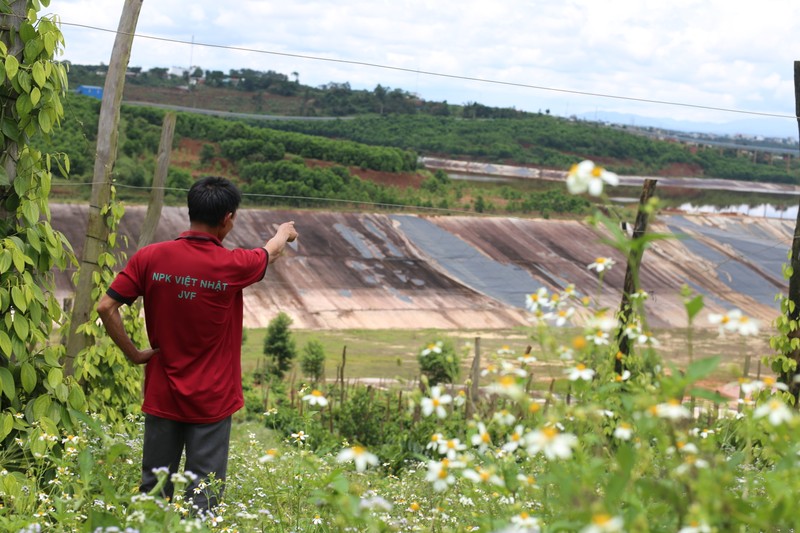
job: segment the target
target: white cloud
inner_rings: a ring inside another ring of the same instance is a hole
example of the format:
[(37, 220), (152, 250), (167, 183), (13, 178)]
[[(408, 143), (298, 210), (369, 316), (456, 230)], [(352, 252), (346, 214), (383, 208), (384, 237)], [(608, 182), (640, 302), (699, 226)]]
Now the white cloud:
[[(727, 0), (684, 0), (631, 2), (627, 0), (501, 0), (495, 1), (367, 0), (298, 0), (281, 4), (256, 0), (243, 0), (232, 5), (214, 0), (164, 0), (143, 3), (137, 33), (197, 43), (194, 45), (136, 39), (130, 64), (147, 68), (195, 63), (206, 69), (248, 68), (300, 73), (300, 81), (314, 85), (349, 81), (353, 87), (372, 89), (376, 84), (420, 92), (426, 98), (462, 103), (468, 101), (535, 110), (548, 107), (558, 114), (606, 110), (705, 120), (736, 120), (748, 116), (481, 83), (361, 66), (201, 46), (205, 43), (385, 65), (415, 70), (612, 95), (793, 115), (793, 62), (796, 49), (796, 21), (800, 19), (800, 1), (775, 0), (756, 9), (743, 9)], [(86, 24), (112, 30), (117, 27), (123, 0), (53, 0), (48, 11), (60, 15), (67, 44), (65, 58), (77, 63), (108, 63), (114, 34), (68, 24)]]

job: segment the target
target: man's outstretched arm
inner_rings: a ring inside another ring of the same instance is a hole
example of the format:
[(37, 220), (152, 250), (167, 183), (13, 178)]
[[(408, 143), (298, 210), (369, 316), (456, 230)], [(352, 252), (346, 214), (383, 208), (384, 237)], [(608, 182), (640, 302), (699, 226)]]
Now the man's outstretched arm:
[(270, 239), (264, 246), (268, 253), (270, 264), (274, 262), (282, 253), (287, 242), (292, 242), (297, 238), (298, 234), (294, 226), (294, 221), (282, 223), (276, 232), (275, 236)]

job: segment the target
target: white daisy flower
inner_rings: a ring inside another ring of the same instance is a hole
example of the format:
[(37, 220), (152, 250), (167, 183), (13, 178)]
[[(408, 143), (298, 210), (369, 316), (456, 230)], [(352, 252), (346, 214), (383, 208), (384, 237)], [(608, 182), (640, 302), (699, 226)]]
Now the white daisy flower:
[(443, 341), (436, 341), (438, 342), (428, 344), (426, 348), (421, 351), (421, 356), (426, 356), (432, 353), (438, 354), (442, 353)]
[(575, 367), (564, 370), (568, 375), (568, 379), (571, 381), (582, 380), (586, 381), (590, 381), (593, 379), (595, 372), (593, 369), (586, 367), (587, 366), (579, 362)]
[(614, 430), (613, 435), (617, 439), (626, 441), (631, 439), (633, 434), (633, 429), (631, 425), (624, 422), (620, 422)]
[(587, 269), (594, 270), (599, 273), (610, 270), (612, 266), (617, 263), (611, 258), (605, 257), (597, 257), (595, 261), (587, 266)]
[(319, 405), (320, 407), (324, 407), (328, 405), (328, 400), (321, 391), (314, 389), (309, 394), (302, 397), (302, 400), (308, 402), (310, 406)]
[(691, 413), (679, 400), (673, 399), (667, 402), (656, 405), (652, 409), (655, 415), (664, 418), (672, 420), (677, 420), (691, 417)]
[(624, 520), (620, 517), (615, 517), (605, 514), (598, 514), (593, 516), (591, 524), (588, 525), (581, 530), (581, 533), (615, 533), (624, 531)]
[(362, 472), (366, 470), (368, 466), (376, 466), (379, 464), (379, 460), (377, 456), (367, 451), (366, 448), (359, 446), (352, 446), (354, 447), (342, 449), (337, 456), (337, 461), (341, 463), (346, 462), (354, 462), (358, 472)]
[(757, 418), (767, 417), (769, 421), (773, 426), (777, 426), (785, 422), (789, 422), (793, 418), (793, 414), (791, 410), (784, 402), (777, 398), (772, 398), (768, 401), (758, 406), (754, 411), (754, 417)]
[(525, 435), (526, 449), (528, 455), (533, 456), (541, 452), (544, 454), (547, 459), (567, 459), (571, 457), (573, 448), (577, 446), (578, 440), (576, 436), (568, 433), (561, 433), (555, 426), (548, 426), (538, 430), (532, 431)]
[(422, 398), (421, 402), (422, 414), (427, 417), (428, 416), (435, 412), (438, 418), (444, 418), (448, 415), (444, 407), (444, 406), (452, 402), (452, 397), (447, 394), (442, 394), (439, 386), (435, 386), (431, 388), (431, 396)]

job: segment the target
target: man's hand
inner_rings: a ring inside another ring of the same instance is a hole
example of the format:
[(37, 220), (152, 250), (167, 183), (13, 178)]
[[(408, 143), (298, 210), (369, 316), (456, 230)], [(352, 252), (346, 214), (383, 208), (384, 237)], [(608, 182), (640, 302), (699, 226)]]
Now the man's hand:
[(274, 262), (282, 253), (287, 242), (293, 242), (297, 238), (298, 234), (294, 226), (294, 221), (290, 221), (281, 224), (276, 232), (275, 236), (270, 239), (264, 246), (268, 253), (270, 263)]
[(157, 349), (147, 349), (145, 350), (137, 350), (136, 354), (131, 354), (131, 356), (126, 355), (130, 362), (134, 364), (144, 364), (148, 362), (151, 358), (160, 351)]

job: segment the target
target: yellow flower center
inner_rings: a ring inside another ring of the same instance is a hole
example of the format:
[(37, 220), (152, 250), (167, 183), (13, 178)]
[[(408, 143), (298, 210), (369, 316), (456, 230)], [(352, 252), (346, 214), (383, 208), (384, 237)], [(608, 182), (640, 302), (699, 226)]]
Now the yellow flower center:
[(504, 388), (508, 388), (514, 385), (516, 381), (514, 377), (509, 375), (505, 376), (503, 376), (499, 381), (499, 382)]
[(528, 411), (531, 413), (535, 413), (539, 411), (541, 407), (538, 403), (534, 402), (531, 402), (528, 407)]
[(481, 469), (479, 473), (480, 479), (485, 482), (489, 480), (491, 476), (491, 474), (489, 471)]
[(415, 512), (419, 510), (420, 509), (420, 505), (416, 502), (412, 502), (409, 507), (411, 510)]
[(481, 436), (481, 441), (484, 443), (490, 443), (491, 441), (490, 435), (487, 433), (482, 433)]
[(581, 337), (575, 337), (572, 341), (573, 348), (577, 350), (581, 350), (585, 348), (587, 343), (585, 338)]
[(606, 263), (606, 258), (602, 257), (598, 257), (595, 262), (599, 265), (602, 265)]
[(433, 398), (432, 401), (433, 405), (436, 407), (440, 406), (440, 400), (437, 398)]
[(318, 397), (322, 397), (323, 395), (324, 394), (320, 391), (315, 389), (311, 393), (312, 396)]
[(548, 440), (552, 440), (554, 438), (558, 435), (558, 431), (555, 427), (549, 426), (550, 427), (546, 427), (541, 431)]
[(722, 324), (726, 324), (730, 321), (730, 317), (727, 315), (723, 315), (722, 319), (721, 317), (721, 322)]
[(605, 513), (601, 513), (593, 516), (592, 520), (593, 524), (600, 526), (608, 524), (611, 520), (611, 516)]
[(524, 520), (529, 518), (530, 515), (526, 512), (524, 511), (519, 514), (520, 518)]
[(576, 365), (576, 369), (580, 371), (582, 371), (586, 369), (586, 367), (584, 364), (580, 363)]
[(592, 176), (595, 177), (600, 177), (604, 168), (596, 166), (592, 169)]

